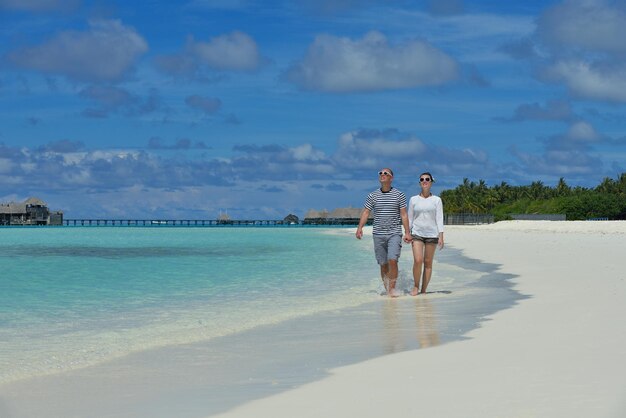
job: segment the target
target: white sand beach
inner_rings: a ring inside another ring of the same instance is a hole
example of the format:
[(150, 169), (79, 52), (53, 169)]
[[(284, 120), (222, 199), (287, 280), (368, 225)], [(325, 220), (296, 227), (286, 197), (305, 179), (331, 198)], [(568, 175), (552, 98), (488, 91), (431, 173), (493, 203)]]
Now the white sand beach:
[[(394, 354), (334, 370), (329, 377), (277, 395), (248, 403), (218, 416), (223, 417), (415, 417), (622, 417), (626, 416), (626, 326), (622, 323), (626, 313), (626, 222), (556, 222), (510, 221), (480, 226), (451, 226), (446, 229), (446, 245), (461, 249), (466, 256), (501, 265), (500, 272), (514, 274), (515, 289), (528, 297), (513, 307), (499, 312), (467, 335), (469, 339), (431, 348)], [(435, 277), (430, 287), (436, 287)]]

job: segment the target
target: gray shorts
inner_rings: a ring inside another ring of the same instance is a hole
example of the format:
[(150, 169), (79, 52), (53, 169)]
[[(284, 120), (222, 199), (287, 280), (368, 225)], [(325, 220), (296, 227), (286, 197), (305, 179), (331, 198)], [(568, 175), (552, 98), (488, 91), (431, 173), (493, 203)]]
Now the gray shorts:
[(375, 255), (377, 261), (379, 265), (387, 264), (389, 260), (398, 260), (400, 256), (402, 244), (402, 236), (397, 234), (393, 234), (389, 235), (373, 235)]
[(439, 240), (438, 241), (438, 237), (430, 238), (432, 237), (423, 237), (416, 235), (412, 235), (413, 240), (416, 241), (420, 241), (426, 244), (438, 244)]

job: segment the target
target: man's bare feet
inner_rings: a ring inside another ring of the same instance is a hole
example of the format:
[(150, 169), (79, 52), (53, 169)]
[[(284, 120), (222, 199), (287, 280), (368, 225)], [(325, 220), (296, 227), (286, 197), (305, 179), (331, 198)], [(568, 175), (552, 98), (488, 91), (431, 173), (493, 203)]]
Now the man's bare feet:
[(389, 296), (393, 298), (396, 298), (400, 296), (400, 292), (399, 292), (395, 289), (390, 289), (388, 293)]
[(418, 288), (414, 286), (411, 291), (411, 293), (410, 291), (411, 296), (417, 296), (418, 292), (419, 294), (419, 290)]

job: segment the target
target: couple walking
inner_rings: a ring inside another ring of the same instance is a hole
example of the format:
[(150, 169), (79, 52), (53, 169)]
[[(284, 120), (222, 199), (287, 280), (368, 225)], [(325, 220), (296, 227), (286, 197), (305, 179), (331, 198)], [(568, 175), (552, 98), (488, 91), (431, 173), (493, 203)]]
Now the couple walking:
[[(432, 273), (432, 264), (437, 244), (441, 250), (444, 246), (443, 231), (443, 209), (441, 199), (430, 192), (434, 180), (431, 174), (427, 172), (421, 174), (419, 178), (421, 192), (410, 199), (407, 211), (405, 194), (392, 187), (393, 171), (387, 167), (378, 172), (381, 187), (368, 195), (364, 207), (356, 233), (356, 238), (361, 239), (363, 235), (363, 228), (373, 210), (374, 215), (373, 230), (373, 237), (376, 260), (380, 266), (381, 276), (388, 294), (393, 297), (399, 296), (395, 288), (398, 275), (398, 262), (403, 240), (407, 243), (411, 243), (414, 260), (413, 267), (414, 286), (411, 291), (412, 296), (426, 292)], [(401, 234), (404, 227), (404, 236)]]

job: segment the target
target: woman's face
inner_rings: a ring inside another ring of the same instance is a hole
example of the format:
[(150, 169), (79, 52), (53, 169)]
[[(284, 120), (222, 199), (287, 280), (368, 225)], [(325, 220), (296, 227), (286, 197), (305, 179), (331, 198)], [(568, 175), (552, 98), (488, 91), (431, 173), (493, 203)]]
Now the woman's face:
[(426, 174), (422, 174), (419, 179), (420, 185), (423, 191), (424, 190), (430, 190), (431, 185), (432, 183), (432, 179), (430, 175)]

